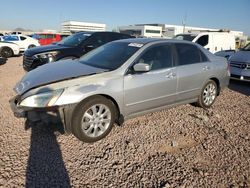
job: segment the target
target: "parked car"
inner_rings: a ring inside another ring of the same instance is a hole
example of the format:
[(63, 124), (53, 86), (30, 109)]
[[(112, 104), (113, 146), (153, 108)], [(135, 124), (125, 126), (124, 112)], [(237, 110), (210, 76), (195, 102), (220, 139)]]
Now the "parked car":
[(224, 32), (202, 32), (198, 34), (191, 34), (193, 33), (187, 34), (181, 34), (177, 35), (174, 37), (175, 39), (186, 40), (194, 42), (199, 44), (208, 50), (213, 53), (224, 50), (235, 50), (235, 37), (232, 33)]
[(14, 31), (15, 32), (11, 32), (11, 35), (22, 35), (22, 32)]
[(40, 46), (39, 42), (35, 39), (32, 38), (28, 36), (20, 35), (5, 35), (7, 36), (3, 36), (4, 41), (11, 42), (16, 44), (19, 45), (20, 51), (21, 52), (23, 52), (27, 50), (28, 49), (38, 46)]
[(8, 58), (13, 56), (15, 55), (19, 55), (20, 52), (19, 47), (18, 45), (10, 42), (5, 42), (1, 41), (0, 44), (0, 57)]
[(57, 34), (49, 33), (34, 33), (36, 34), (32, 35), (32, 38), (34, 38), (38, 40), (41, 46), (46, 45), (47, 45), (57, 42), (61, 41), (61, 35)]
[(121, 39), (131, 38), (131, 36), (129, 35), (112, 32), (80, 32), (66, 38), (63, 40), (53, 45), (44, 46), (37, 48), (27, 50), (24, 54), (23, 62), (23, 66), (24, 70), (29, 71), (41, 65), (52, 62), (65, 59), (73, 59), (81, 57), (84, 54), (108, 42), (116, 40)]
[(17, 96), (11, 100), (11, 107), (17, 117), (27, 117), (31, 121), (36, 121), (47, 116), (46, 120), (51, 119), (57, 114), (63, 121), (65, 127), (65, 131), (72, 133), (79, 139), (85, 142), (93, 142), (105, 137), (111, 130), (115, 122), (120, 124), (125, 120), (143, 114), (156, 111), (176, 105), (191, 103), (195, 103), (204, 108), (209, 108), (215, 101), (221, 90), (227, 86), (229, 82), (229, 74), (228, 65), (225, 58), (216, 56), (194, 43), (182, 41), (157, 39), (128, 39), (111, 42), (98, 48), (76, 60), (66, 60), (47, 64), (26, 74), (16, 86), (15, 89)]
[(68, 37), (69, 36), (71, 35), (69, 34), (60, 34), (62, 40)]
[(229, 59), (231, 55), (232, 55), (237, 51), (235, 50), (222, 50), (224, 51), (220, 51), (213, 54), (215, 55), (226, 58), (227, 59)]
[(250, 81), (250, 43), (229, 57), (229, 58), (228, 62), (230, 66), (231, 78), (232, 79), (240, 80), (245, 81)]

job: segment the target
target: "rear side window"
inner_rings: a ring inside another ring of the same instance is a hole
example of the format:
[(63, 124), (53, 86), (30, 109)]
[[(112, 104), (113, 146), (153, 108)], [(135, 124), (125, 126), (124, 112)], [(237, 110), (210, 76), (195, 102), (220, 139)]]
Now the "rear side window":
[(209, 36), (208, 35), (204, 35), (202, 36), (195, 42), (201, 45), (202, 46), (206, 46), (208, 44)]
[(105, 40), (107, 40), (105, 36), (106, 35), (101, 34), (97, 33), (99, 34), (95, 34), (90, 37), (86, 43), (85, 46), (89, 46), (87, 45), (93, 46), (93, 48), (96, 48), (106, 43), (107, 41)]
[(117, 33), (103, 33), (99, 35), (103, 38), (102, 42), (103, 40), (103, 43), (111, 42), (112, 41), (117, 40), (130, 38), (126, 35), (124, 35)]
[(19, 38), (23, 41), (27, 38), (22, 36)]
[(205, 54), (201, 51), (200, 50), (201, 60), (202, 62), (206, 62), (209, 61), (209, 60)]
[(131, 38), (129, 35), (117, 34), (116, 33), (114, 38), (115, 40), (124, 39)]
[(199, 49), (194, 45), (190, 44), (179, 43), (175, 44), (176, 48), (178, 61), (178, 65), (185, 65), (197, 63), (201, 62), (201, 53)]

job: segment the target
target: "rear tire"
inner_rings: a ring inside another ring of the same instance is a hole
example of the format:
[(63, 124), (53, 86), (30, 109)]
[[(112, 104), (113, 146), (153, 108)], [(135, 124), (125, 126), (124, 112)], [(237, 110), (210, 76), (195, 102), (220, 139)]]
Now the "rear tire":
[(204, 86), (203, 87), (201, 91), (200, 95), (198, 99), (198, 103), (197, 101), (196, 105), (203, 108), (208, 108), (212, 106), (216, 99), (218, 92), (218, 87), (215, 81), (211, 80), (208, 80)]
[(74, 111), (72, 121), (72, 131), (73, 135), (77, 137), (81, 141), (89, 143), (98, 141), (107, 136), (110, 132), (115, 122), (116, 117), (116, 108), (112, 101), (102, 96), (95, 96), (83, 101), (83, 102), (78, 105)]
[(8, 58), (13, 56), (14, 54), (13, 50), (11, 48), (7, 47), (3, 47), (0, 52), (0, 56), (4, 58)]

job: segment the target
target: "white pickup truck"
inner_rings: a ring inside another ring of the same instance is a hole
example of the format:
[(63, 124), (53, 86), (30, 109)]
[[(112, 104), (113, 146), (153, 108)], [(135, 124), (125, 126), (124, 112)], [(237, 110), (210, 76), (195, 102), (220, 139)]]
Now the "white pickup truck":
[(20, 49), (18, 45), (13, 43), (9, 42), (0, 41), (0, 57), (7, 58), (11, 57), (15, 55), (19, 55), (20, 51)]

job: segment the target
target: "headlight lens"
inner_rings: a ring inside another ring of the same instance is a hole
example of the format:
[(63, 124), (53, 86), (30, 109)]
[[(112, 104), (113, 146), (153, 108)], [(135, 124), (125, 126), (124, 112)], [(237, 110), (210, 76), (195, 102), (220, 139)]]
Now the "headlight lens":
[(58, 90), (47, 92), (42, 93), (30, 96), (21, 101), (20, 106), (27, 107), (48, 107), (53, 106), (60, 96), (62, 94), (63, 90), (64, 89), (59, 89), (61, 90)]
[(34, 55), (35, 58), (41, 59), (45, 59), (49, 62), (47, 63), (51, 62), (54, 62), (56, 56), (58, 55), (59, 51), (53, 51), (51, 52), (47, 52)]

